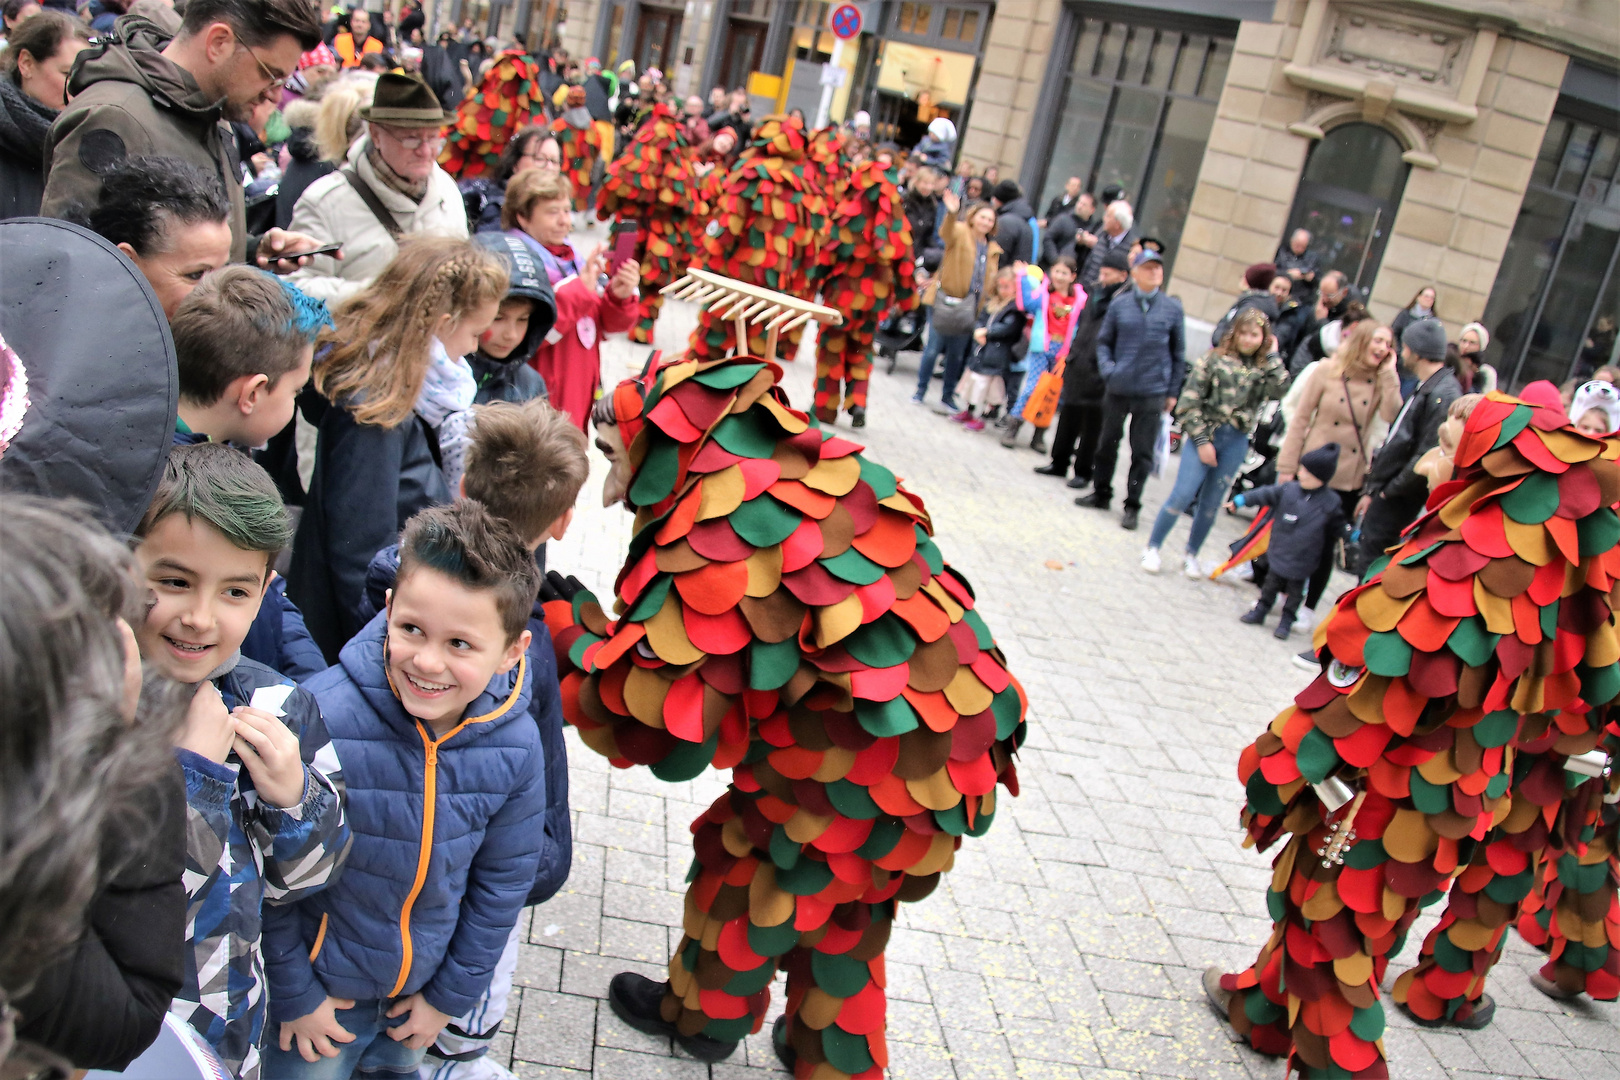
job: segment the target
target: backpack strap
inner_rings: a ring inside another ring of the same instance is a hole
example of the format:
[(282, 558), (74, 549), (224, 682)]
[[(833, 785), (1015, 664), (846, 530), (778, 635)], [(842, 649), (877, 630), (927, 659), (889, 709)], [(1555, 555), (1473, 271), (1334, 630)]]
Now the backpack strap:
[(341, 175), (395, 242), (400, 239), (404, 231), (373, 189), (351, 167), (340, 170)]

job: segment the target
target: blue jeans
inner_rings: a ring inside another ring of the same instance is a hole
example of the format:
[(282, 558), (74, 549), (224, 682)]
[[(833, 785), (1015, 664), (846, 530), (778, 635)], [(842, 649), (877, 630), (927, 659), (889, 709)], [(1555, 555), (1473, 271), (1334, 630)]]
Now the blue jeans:
[(314, 1063), (307, 1062), (297, 1050), (283, 1051), (279, 1048), (279, 1024), (266, 1024), (275, 1031), (268, 1033), (261, 1072), (262, 1080), (349, 1080), (353, 1077), (371, 1080), (416, 1077), (426, 1049), (410, 1049), (387, 1034), (388, 1029), (406, 1022), (407, 1015), (389, 1019), (387, 1013), (395, 1003), (395, 999), (358, 1000), (354, 1008), (336, 1011), (337, 1023), (357, 1037), (347, 1044), (332, 1043), (341, 1050), (336, 1058), (321, 1057)]
[(931, 320), (927, 340), (920, 362), (916, 396), (918, 400), (925, 398), (933, 375), (937, 358), (943, 352), (945, 356), (944, 384), (941, 401), (948, 404), (954, 403), (954, 391), (956, 382), (960, 379), (972, 341), (971, 335), (941, 335), (934, 329)]
[(1148, 541), (1149, 548), (1160, 548), (1182, 513), (1197, 500), (1187, 548), (1188, 554), (1197, 555), (1210, 530), (1230, 484), (1245, 459), (1249, 444), (1246, 436), (1230, 425), (1222, 425), (1213, 432), (1211, 440), (1215, 448), (1217, 460), (1216, 466), (1207, 466), (1199, 458), (1196, 447), (1187, 441), (1182, 447), (1178, 475), (1172, 491), (1159, 511)]

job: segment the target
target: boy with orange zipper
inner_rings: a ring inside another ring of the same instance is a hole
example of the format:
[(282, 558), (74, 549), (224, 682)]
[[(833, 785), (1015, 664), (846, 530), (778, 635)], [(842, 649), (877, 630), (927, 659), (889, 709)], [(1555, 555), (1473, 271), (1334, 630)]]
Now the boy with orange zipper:
[(399, 571), (386, 608), (343, 648), (337, 665), (308, 682), (345, 764), (354, 839), (344, 879), (317, 899), (275, 910), (265, 928), (273, 1032), (264, 1051), (263, 1080), (346, 1080), (353, 1075), (414, 1075), (426, 1048), (485, 991), (532, 885), (541, 855), (546, 797), (542, 743), (528, 709), (532, 678), (526, 662), (527, 623), (540, 580), (535, 561), (514, 529), (475, 501), (463, 500), (418, 513), (401, 534)]

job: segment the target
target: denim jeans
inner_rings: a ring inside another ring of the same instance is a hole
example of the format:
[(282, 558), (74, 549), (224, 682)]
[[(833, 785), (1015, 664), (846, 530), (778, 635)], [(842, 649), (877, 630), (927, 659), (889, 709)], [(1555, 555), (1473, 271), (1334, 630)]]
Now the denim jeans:
[(916, 397), (919, 401), (925, 398), (933, 375), (937, 358), (943, 352), (945, 356), (944, 384), (941, 401), (948, 404), (954, 403), (954, 393), (956, 382), (960, 379), (972, 341), (971, 335), (941, 335), (930, 325), (927, 340), (920, 362)]
[(1222, 425), (1213, 432), (1211, 440), (1216, 452), (1217, 462), (1214, 466), (1204, 465), (1191, 441), (1184, 442), (1180, 455), (1181, 461), (1173, 489), (1158, 513), (1148, 543), (1151, 548), (1160, 548), (1181, 515), (1196, 500), (1196, 506), (1187, 548), (1188, 554), (1197, 555), (1212, 526), (1219, 508), (1226, 496), (1228, 487), (1245, 459), (1249, 444), (1246, 436), (1230, 425)]
[(297, 1050), (282, 1051), (279, 1046), (279, 1024), (267, 1024), (273, 1031), (268, 1033), (262, 1059), (261, 1080), (348, 1080), (352, 1077), (370, 1080), (416, 1077), (426, 1049), (410, 1049), (387, 1034), (388, 1029), (404, 1023), (408, 1016), (389, 1018), (386, 1013), (395, 1005), (395, 998), (357, 1001), (354, 1008), (335, 1011), (337, 1023), (357, 1037), (350, 1043), (332, 1043), (340, 1049), (337, 1057), (319, 1057), (315, 1063), (307, 1062)]

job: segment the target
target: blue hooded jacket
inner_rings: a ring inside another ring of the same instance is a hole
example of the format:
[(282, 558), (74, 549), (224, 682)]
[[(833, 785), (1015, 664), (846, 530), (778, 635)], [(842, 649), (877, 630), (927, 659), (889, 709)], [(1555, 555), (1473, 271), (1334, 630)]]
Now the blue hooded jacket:
[(407, 714), (390, 687), (385, 662), (386, 618), (379, 615), (342, 649), (338, 663), (309, 682), (344, 766), (354, 842), (338, 885), (301, 903), (266, 910), (265, 941), (272, 1018), (280, 1023), (308, 1015), (328, 996), (368, 1001), (422, 993), (430, 1005), (451, 1016), (463, 1016), (485, 991), (533, 883), (541, 852), (546, 788), (540, 737), (528, 714), (531, 679), (526, 656), (511, 672), (495, 676), (452, 731), (438, 740), (424, 723)]

